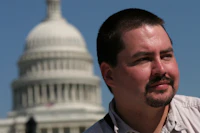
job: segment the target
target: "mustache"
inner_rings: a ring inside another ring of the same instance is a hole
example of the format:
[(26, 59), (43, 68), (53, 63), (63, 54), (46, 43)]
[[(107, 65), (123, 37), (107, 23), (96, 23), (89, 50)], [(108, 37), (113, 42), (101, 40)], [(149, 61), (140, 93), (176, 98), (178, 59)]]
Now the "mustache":
[(148, 90), (148, 87), (149, 89), (151, 85), (161, 81), (166, 81), (170, 83), (168, 84), (172, 86), (173, 89), (174, 82), (175, 81), (171, 78), (164, 76), (157, 76), (155, 77), (148, 82), (146, 86), (146, 90)]

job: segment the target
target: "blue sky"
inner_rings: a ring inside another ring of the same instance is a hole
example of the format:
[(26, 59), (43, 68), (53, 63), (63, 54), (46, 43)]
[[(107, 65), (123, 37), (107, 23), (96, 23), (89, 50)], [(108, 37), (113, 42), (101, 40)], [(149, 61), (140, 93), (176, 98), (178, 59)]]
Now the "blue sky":
[[(199, 74), (200, 75), (199, 67), (200, 69), (200, 58), (199, 54), (200, 44), (199, 40), (200, 36), (200, 14), (199, 16), (200, 8), (199, 9), (200, 1), (195, 0), (191, 1), (176, 1), (172, 0), (164, 1), (156, 0), (152, 1), (138, 0), (128, 0), (124, 1), (108, 0), (91, 1), (87, 0), (62, 0), (62, 12), (67, 21), (78, 28), (84, 37), (89, 50), (93, 57), (95, 74), (101, 76), (97, 62), (96, 55), (96, 38), (99, 27), (108, 16), (120, 10), (127, 8), (140, 8), (148, 10), (156, 14), (165, 20), (165, 26), (172, 39), (175, 53), (178, 62), (181, 75), (179, 89), (178, 93), (180, 94), (200, 97), (200, 90), (198, 82), (200, 82)], [(30, 30), (40, 22), (46, 16), (46, 9), (45, 0), (12, 0), (1, 1), (0, 8), (0, 38), (0, 61), (1, 65), (0, 70), (0, 117), (6, 117), (7, 113), (11, 108), (12, 103), (11, 96), (11, 88), (10, 84), (17, 76), (17, 62), (24, 49), (25, 40)], [(107, 109), (108, 104), (112, 97), (102, 79), (102, 96), (103, 106)]]

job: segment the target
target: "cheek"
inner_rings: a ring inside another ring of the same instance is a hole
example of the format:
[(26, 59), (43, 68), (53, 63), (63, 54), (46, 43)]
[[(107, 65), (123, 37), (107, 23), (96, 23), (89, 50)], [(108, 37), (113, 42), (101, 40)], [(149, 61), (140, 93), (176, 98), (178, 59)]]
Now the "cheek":
[(122, 76), (122, 80), (125, 80), (126, 84), (128, 81), (128, 84), (137, 85), (142, 86), (140, 87), (146, 86), (147, 82), (148, 83), (151, 71), (149, 68), (145, 67), (146, 68), (138, 67), (124, 67), (122, 72), (124, 72), (120, 74), (125, 76)]
[(177, 79), (179, 79), (179, 72), (178, 65), (175, 61), (175, 63), (173, 63), (169, 65), (168, 64), (167, 70), (168, 68), (168, 72), (172, 78)]
[(178, 66), (177, 66), (175, 70), (174, 71), (174, 78), (175, 86), (174, 86), (177, 90), (179, 85), (179, 80), (180, 78)]
[(175, 88), (178, 88), (180, 75), (179, 74), (178, 64), (177, 63), (173, 63), (175, 64), (169, 65), (167, 69), (168, 69), (168, 73), (171, 78), (173, 78), (173, 79), (175, 83), (174, 82)]

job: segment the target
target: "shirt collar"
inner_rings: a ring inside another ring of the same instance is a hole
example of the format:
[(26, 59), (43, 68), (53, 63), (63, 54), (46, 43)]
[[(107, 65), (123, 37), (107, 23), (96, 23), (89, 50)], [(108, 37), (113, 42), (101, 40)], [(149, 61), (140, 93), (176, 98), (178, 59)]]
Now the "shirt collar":
[[(177, 131), (185, 130), (186, 128), (186, 127), (182, 121), (181, 117), (180, 116), (179, 112), (175, 103), (174, 104), (174, 100), (172, 100), (170, 104), (170, 108), (167, 118), (165, 126), (164, 124), (163, 130), (165, 130), (172, 131), (173, 129)], [(115, 133), (140, 133), (134, 130), (122, 120), (116, 112), (115, 109), (115, 102), (114, 98), (113, 98), (109, 105), (109, 114), (114, 125), (114, 127)]]
[(116, 112), (115, 109), (115, 101), (113, 98), (109, 105), (109, 114), (114, 125), (115, 130), (116, 129), (115, 133), (140, 133), (134, 130), (123, 121)]
[(167, 126), (167, 122), (171, 124), (172, 126), (173, 124), (174, 129), (177, 131), (185, 130), (187, 129), (185, 125), (182, 120), (181, 115), (180, 117), (180, 112), (178, 111), (180, 111), (177, 106), (174, 100), (173, 98), (170, 104), (170, 109), (168, 114), (167, 121), (165, 125), (166, 126)]

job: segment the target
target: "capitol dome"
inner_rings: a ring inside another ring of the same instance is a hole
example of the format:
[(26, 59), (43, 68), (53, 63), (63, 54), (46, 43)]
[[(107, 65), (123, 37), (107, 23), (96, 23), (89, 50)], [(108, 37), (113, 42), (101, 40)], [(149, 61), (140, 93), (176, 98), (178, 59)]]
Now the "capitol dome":
[(74, 26), (70, 24), (62, 17), (61, 13), (60, 4), (60, 0), (46, 0), (47, 6), (47, 15), (45, 19), (35, 27), (31, 30), (26, 39), (25, 49), (23, 53), (18, 62), (19, 73), (19, 77), (13, 81), (12, 85), (14, 92), (14, 98), (13, 98), (15, 102), (13, 106), (14, 110), (18, 110), (23, 108), (26, 113), (30, 107), (33, 111), (33, 107), (37, 110), (38, 108), (43, 107), (45, 108), (44, 104), (45, 105), (53, 102), (60, 106), (60, 103), (65, 104), (61, 107), (64, 108), (64, 105), (74, 104), (78, 102), (85, 106), (83, 103), (95, 104), (99, 105), (97, 106), (102, 112), (100, 93), (100, 78), (94, 74), (93, 67), (93, 60), (90, 54), (87, 49), (86, 44), (81, 34)]
[(28, 35), (26, 41), (26, 45), (25, 52), (34, 51), (56, 50), (73, 50), (78, 51), (87, 52), (85, 42), (80, 32), (72, 25), (65, 20), (62, 16), (60, 10), (59, 1), (57, 0), (51, 0), (47, 1), (48, 8), (47, 9), (47, 15), (46, 19), (39, 24), (34, 28), (31, 31)]
[(12, 94), (13, 104), (12, 111), (8, 113), (8, 119), (4, 120), (0, 120), (0, 132), (6, 133), (7, 132), (12, 132), (25, 133), (26, 130), (24, 126), (29, 119), (30, 116), (34, 118), (37, 123), (37, 132), (42, 133), (81, 133), (100, 119), (104, 117), (105, 113), (101, 101), (101, 93), (100, 78), (94, 74), (93, 67), (93, 61), (91, 56), (87, 49), (86, 44), (80, 32), (72, 25), (67, 22), (61, 15), (60, 0), (46, 0), (47, 6), (47, 17), (39, 24), (31, 30), (26, 39), (24, 51), (18, 62), (18, 77), (12, 81)]
[(26, 50), (28, 51), (32, 50), (31, 51), (40, 49), (49, 48), (55, 49), (56, 48), (66, 49), (70, 50), (69, 49), (73, 48), (77, 50), (84, 51), (86, 51), (85, 44), (85, 42), (79, 31), (73, 26), (65, 21), (64, 19), (57, 19), (59, 20), (45, 21), (36, 26), (29, 34), (26, 41)]

